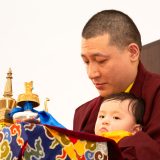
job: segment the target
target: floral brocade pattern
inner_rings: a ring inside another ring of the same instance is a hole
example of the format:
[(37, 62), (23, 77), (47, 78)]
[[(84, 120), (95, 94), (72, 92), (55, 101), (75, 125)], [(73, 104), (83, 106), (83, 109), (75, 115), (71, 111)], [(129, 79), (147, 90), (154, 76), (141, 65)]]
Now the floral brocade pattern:
[(60, 132), (57, 131), (52, 128), (41, 125), (34, 124), (28, 123), (21, 123), (17, 124), (12, 124), (12, 125), (8, 127), (8, 126), (1, 128), (0, 133), (0, 160), (15, 160), (19, 158), (19, 159), (28, 160), (109, 160), (108, 155), (107, 142), (100, 142), (88, 141), (84, 139), (79, 139), (72, 136), (69, 136), (64, 133)]

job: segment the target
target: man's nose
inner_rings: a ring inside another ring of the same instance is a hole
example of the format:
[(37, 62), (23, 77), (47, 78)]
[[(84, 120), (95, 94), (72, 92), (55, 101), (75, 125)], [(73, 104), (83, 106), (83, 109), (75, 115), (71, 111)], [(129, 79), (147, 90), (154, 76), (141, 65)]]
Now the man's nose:
[(98, 78), (100, 75), (100, 73), (98, 67), (94, 64), (89, 64), (89, 65), (87, 69), (87, 73), (90, 79)]

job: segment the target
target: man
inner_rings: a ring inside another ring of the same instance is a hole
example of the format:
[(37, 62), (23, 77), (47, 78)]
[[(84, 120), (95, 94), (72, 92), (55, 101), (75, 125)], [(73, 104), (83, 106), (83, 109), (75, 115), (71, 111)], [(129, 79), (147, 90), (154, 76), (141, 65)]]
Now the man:
[(149, 73), (145, 69), (140, 61), (140, 54), (142, 46), (140, 33), (131, 18), (127, 15), (119, 11), (113, 10), (104, 10), (93, 16), (86, 24), (82, 32), (82, 58), (86, 66), (88, 76), (91, 80), (101, 95), (77, 108), (75, 112), (73, 129), (76, 131), (80, 131), (94, 133), (95, 124), (100, 106), (103, 99), (105, 97), (112, 94), (122, 92), (128, 92), (132, 93), (136, 96), (144, 99), (145, 103), (145, 111), (143, 120), (144, 126), (143, 131), (139, 132), (133, 136), (124, 138), (119, 142), (119, 146), (125, 159), (132, 159), (132, 155), (138, 159), (152, 160), (156, 160), (160, 159), (160, 76), (155, 74)]

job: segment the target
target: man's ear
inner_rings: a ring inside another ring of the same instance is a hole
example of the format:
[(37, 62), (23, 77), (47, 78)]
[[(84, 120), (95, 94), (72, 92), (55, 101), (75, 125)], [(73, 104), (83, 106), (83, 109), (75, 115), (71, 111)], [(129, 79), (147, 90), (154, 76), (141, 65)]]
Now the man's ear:
[(142, 126), (139, 124), (135, 124), (132, 130), (132, 133), (133, 135), (140, 131), (142, 131)]
[(133, 62), (137, 61), (138, 59), (139, 61), (140, 53), (139, 46), (135, 43), (131, 43), (130, 45), (129, 43), (128, 50), (130, 54), (129, 57), (130, 55), (130, 60)]

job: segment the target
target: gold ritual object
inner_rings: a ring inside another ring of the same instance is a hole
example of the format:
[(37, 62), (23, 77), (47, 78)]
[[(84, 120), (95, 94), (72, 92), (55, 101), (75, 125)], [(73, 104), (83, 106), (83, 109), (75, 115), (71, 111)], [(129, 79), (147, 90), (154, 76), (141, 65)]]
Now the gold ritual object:
[(7, 74), (7, 78), (6, 76), (7, 79), (6, 84), (4, 90), (3, 98), (0, 99), (0, 124), (3, 125), (7, 125), (13, 122), (11, 118), (9, 118), (8, 114), (16, 105), (16, 100), (12, 98), (12, 72), (10, 68)]
[(33, 81), (29, 81), (31, 82), (25, 82), (25, 93), (19, 95), (17, 101), (17, 105), (21, 107), (23, 107), (24, 103), (27, 101), (32, 102), (34, 108), (35, 107), (36, 107), (40, 105), (39, 98), (37, 94), (32, 93), (33, 87)]
[[(12, 91), (12, 73), (11, 69), (9, 69), (6, 79), (7, 79), (6, 84), (4, 90), (3, 98), (0, 98), (0, 128), (2, 128), (4, 126), (8, 126), (12, 124), (13, 123), (13, 119), (9, 117), (9, 112), (11, 112), (13, 108), (17, 107), (15, 106), (23, 107), (25, 102), (32, 102), (33, 107), (38, 107), (40, 105), (39, 96), (36, 94), (32, 93), (33, 87), (33, 81), (27, 82), (24, 83), (25, 89), (25, 93), (21, 94), (19, 94), (17, 101), (13, 98), (11, 97), (13, 96)], [(48, 111), (47, 102), (49, 101), (49, 97), (48, 99), (47, 97), (44, 103), (44, 107), (43, 107), (45, 111)]]

